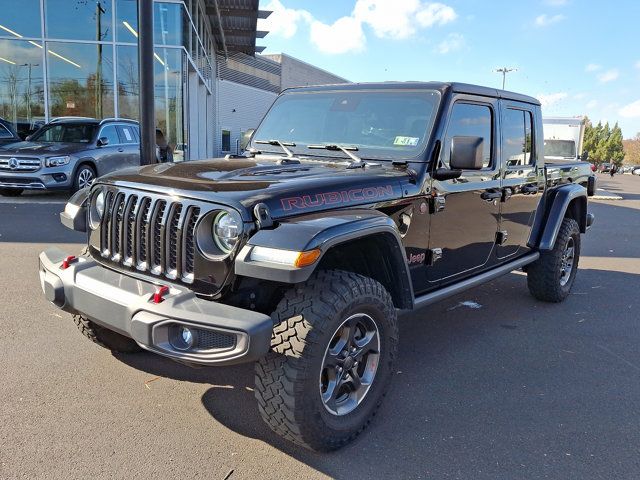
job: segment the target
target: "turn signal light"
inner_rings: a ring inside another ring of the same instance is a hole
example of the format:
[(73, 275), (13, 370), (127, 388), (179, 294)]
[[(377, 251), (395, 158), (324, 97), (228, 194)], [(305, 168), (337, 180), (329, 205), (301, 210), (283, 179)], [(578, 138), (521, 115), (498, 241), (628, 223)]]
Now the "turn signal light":
[(293, 265), (298, 268), (308, 266), (312, 264), (320, 257), (321, 253), (321, 249), (316, 249), (308, 251), (300, 252), (297, 257)]

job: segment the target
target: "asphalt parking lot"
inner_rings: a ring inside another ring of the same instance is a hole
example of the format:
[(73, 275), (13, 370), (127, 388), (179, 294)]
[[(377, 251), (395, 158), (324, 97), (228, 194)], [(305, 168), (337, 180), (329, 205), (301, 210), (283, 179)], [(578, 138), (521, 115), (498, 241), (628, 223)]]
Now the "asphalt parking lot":
[(48, 245), (57, 245), (73, 253), (80, 250), (84, 235), (65, 230), (56, 218), (64, 203), (64, 195), (37, 195), (0, 201), (0, 295), (2, 327), (0, 339), (0, 478), (174, 478), (241, 479), (264, 478), (295, 479), (320, 478), (549, 479), (638, 479), (640, 473), (640, 176), (599, 176), (600, 186), (624, 198), (617, 201), (595, 201), (590, 204), (597, 221), (584, 239), (580, 269), (572, 295), (562, 304), (543, 304), (529, 296), (525, 277), (517, 272), (402, 318), (400, 364), (387, 400), (370, 428), (353, 445), (333, 454), (315, 454), (278, 439), (261, 421), (253, 397), (253, 367), (249, 365), (223, 369), (190, 369), (147, 353), (115, 356), (81, 337), (69, 316), (49, 305), (41, 294), (37, 272), (37, 254)]

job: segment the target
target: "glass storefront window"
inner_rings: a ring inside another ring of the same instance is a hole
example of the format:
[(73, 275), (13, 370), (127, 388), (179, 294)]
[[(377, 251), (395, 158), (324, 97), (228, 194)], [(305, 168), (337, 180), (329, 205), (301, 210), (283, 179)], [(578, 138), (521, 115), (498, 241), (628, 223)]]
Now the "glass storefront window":
[(114, 117), (113, 66), (113, 50), (111, 45), (69, 43), (57, 42), (47, 42), (47, 54), (49, 70), (49, 93), (50, 117), (65, 116), (83, 116), (101, 118)]
[[(155, 53), (154, 70), (155, 83), (154, 88), (156, 127), (161, 130), (169, 145), (174, 149), (183, 145), (185, 136), (182, 72), (182, 50), (173, 48), (158, 48)], [(117, 46), (117, 74), (118, 108), (120, 117), (139, 120), (139, 89), (137, 47), (131, 46)]]
[(154, 3), (154, 40), (155, 44), (166, 45), (173, 45), (177, 46), (182, 44), (183, 40), (183, 20), (184, 12), (181, 4), (167, 3)]
[(138, 28), (137, 17), (137, 0), (116, 0), (116, 41), (120, 42), (137, 43)]
[(46, 12), (46, 30), (48, 38), (82, 40), (107, 41), (112, 40), (112, 0), (46, 0), (45, 6)]
[(0, 39), (0, 117), (12, 123), (17, 132), (23, 137), (29, 134), (45, 122), (42, 45), (38, 42), (30, 41)]
[(19, 2), (16, 0), (0, 0), (0, 36), (12, 38), (31, 37), (41, 37), (40, 0), (22, 0)]

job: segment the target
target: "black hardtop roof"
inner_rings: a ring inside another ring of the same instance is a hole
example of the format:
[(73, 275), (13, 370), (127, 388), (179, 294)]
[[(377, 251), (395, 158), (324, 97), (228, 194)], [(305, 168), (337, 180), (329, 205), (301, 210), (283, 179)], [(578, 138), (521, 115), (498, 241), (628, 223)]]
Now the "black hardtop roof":
[(526, 95), (508, 91), (477, 85), (455, 82), (438, 82), (434, 81), (428, 82), (407, 81), (403, 82), (395, 81), (393, 82), (361, 83), (335, 84), (314, 86), (294, 87), (284, 91), (324, 91), (335, 90), (388, 89), (426, 89), (437, 90), (444, 94), (449, 91), (457, 93), (462, 93), (518, 101), (537, 105), (541, 104), (536, 98)]

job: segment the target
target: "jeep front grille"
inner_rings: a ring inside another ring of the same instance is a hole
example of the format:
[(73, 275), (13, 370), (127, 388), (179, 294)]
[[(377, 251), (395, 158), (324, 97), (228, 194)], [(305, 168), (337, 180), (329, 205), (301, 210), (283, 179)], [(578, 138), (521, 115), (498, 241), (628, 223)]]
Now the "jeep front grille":
[(102, 257), (112, 262), (173, 280), (180, 280), (187, 283), (192, 283), (194, 278), (195, 235), (195, 227), (201, 212), (198, 206), (166, 199), (152, 197), (137, 193), (110, 190), (106, 192), (104, 216), (101, 221), (100, 242), (100, 250)]

